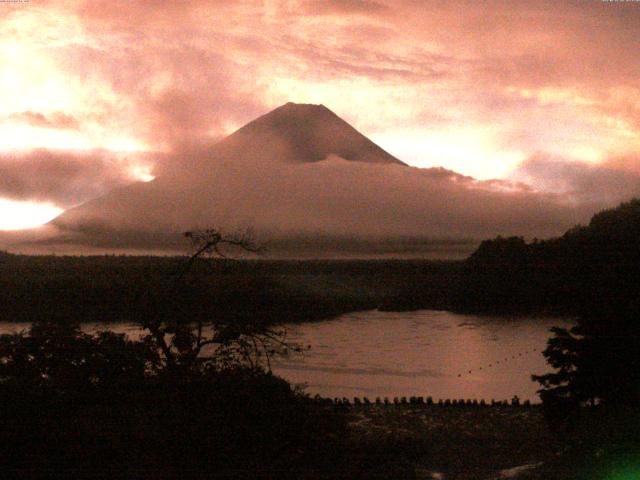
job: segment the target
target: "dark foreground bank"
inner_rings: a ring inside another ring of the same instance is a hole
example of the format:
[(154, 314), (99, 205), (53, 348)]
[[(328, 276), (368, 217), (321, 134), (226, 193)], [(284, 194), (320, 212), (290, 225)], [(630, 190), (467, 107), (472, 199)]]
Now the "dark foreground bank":
[(3, 406), (0, 416), (0, 472), (3, 478), (111, 478), (172, 479), (239, 478), (312, 478), (315, 472), (328, 473), (344, 462), (338, 442), (344, 427), (342, 419), (315, 408), (308, 400), (292, 391), (286, 383), (272, 376), (238, 371), (212, 376), (206, 379), (177, 381), (166, 379), (142, 382), (138, 385), (78, 390), (9, 388), (0, 388), (0, 396)]
[[(58, 323), (33, 324), (28, 332), (0, 336), (0, 472), (4, 478), (139, 478), (143, 479), (276, 478), (308, 479), (349, 478), (411, 479), (416, 478), (489, 479), (524, 467), (528, 478), (596, 480), (604, 477), (595, 475), (633, 462), (640, 446), (637, 433), (640, 419), (636, 404), (615, 402), (563, 411), (553, 402), (538, 406), (511, 404), (489, 405), (474, 401), (438, 402), (416, 398), (386, 404), (359, 400), (334, 402), (305, 395), (269, 372), (264, 356), (280, 342), (271, 330), (248, 324), (241, 332), (218, 323), (216, 335), (203, 337), (197, 325), (149, 325), (149, 335), (134, 341), (114, 332), (83, 333), (78, 326)], [(217, 346), (210, 355), (197, 356), (202, 340)]]
[[(631, 434), (639, 423), (629, 411), (613, 417), (596, 410), (583, 411), (581, 425), (550, 427), (542, 407), (490, 407), (421, 405), (338, 407), (319, 404), (290, 390), (284, 383), (270, 376), (248, 377), (244, 374), (223, 376), (206, 382), (186, 382), (178, 386), (158, 383), (133, 390), (89, 391), (71, 396), (62, 392), (0, 390), (3, 404), (0, 435), (3, 478), (120, 478), (159, 479), (257, 478), (326, 479), (440, 479), (473, 480), (508, 478), (546, 480), (565, 479), (586, 480), (638, 478), (640, 445)], [(616, 421), (615, 435), (603, 427), (603, 422), (610, 427)]]
[(567, 480), (634, 479), (640, 477), (640, 441), (636, 433), (640, 423), (640, 411), (631, 409), (614, 411), (601, 408), (585, 408), (569, 423), (551, 421), (544, 407), (506, 406), (487, 407), (465, 406), (412, 405), (390, 406), (370, 405), (350, 409), (349, 436), (354, 457), (374, 455), (379, 466), (404, 466), (404, 476), (399, 475), (394, 478), (408, 478), (472, 480), (511, 478), (531, 480)]

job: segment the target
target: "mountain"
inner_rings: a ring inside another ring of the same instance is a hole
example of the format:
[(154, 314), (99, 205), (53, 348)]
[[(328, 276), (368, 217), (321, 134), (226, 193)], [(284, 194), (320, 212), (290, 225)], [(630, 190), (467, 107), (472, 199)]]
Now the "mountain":
[[(279, 158), (284, 161), (295, 162), (314, 162), (323, 160), (332, 155), (351, 161), (378, 163), (405, 164), (381, 148), (323, 105), (297, 104), (290, 102), (260, 117), (241, 128), (218, 144), (218, 153), (232, 157), (252, 157), (258, 154), (263, 157)], [(256, 152), (256, 145), (261, 145), (260, 151)]]
[[(232, 229), (258, 223), (261, 230), (274, 230), (247, 210), (258, 211), (285, 191), (291, 194), (278, 201), (279, 217), (288, 217), (286, 206), (293, 197), (300, 195), (298, 185), (303, 179), (294, 179), (290, 185), (274, 188), (285, 177), (293, 171), (292, 166), (334, 160), (406, 167), (404, 163), (385, 151), (323, 105), (287, 103), (249, 123), (219, 142), (207, 148), (189, 149), (180, 152), (172, 162), (162, 167), (160, 175), (152, 182), (129, 185), (67, 211), (49, 223), (68, 232), (73, 231), (101, 235), (107, 230), (119, 230), (117, 241), (125, 241), (144, 224), (143, 230), (156, 234), (180, 231), (193, 227), (224, 223), (228, 224), (230, 212), (236, 217)], [(262, 218), (273, 216), (273, 212), (263, 212)], [(147, 222), (149, 216), (157, 216), (153, 222)], [(293, 214), (294, 206), (289, 206), (289, 215)], [(312, 228), (314, 234), (323, 229)], [(323, 185), (331, 186), (327, 178)]]
[(558, 234), (588, 214), (560, 202), (556, 198), (517, 188), (500, 181), (481, 182), (443, 168), (417, 168), (408, 166), (378, 146), (324, 106), (287, 103), (251, 122), (217, 143), (206, 147), (178, 148), (167, 161), (158, 164), (156, 180), (124, 187), (65, 212), (50, 223), (60, 232), (52, 241), (77, 242), (105, 247), (149, 247), (175, 246), (182, 231), (215, 227), (227, 231), (251, 228), (275, 250), (278, 244), (294, 250), (307, 250), (309, 255), (329, 255), (338, 250), (357, 254), (407, 254), (429, 250), (437, 256), (451, 256), (450, 247), (455, 250), (454, 256), (464, 256), (475, 247), (474, 239), (497, 234), (549, 236)]

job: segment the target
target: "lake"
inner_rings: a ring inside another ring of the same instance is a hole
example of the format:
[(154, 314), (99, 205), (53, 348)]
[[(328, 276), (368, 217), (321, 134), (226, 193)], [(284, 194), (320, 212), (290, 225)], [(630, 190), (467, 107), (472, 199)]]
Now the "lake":
[(570, 326), (568, 320), (549, 318), (518, 318), (464, 315), (444, 311), (422, 310), (411, 312), (391, 312), (369, 311), (346, 314), (329, 321), (289, 326), (289, 339), (312, 347), (302, 355), (279, 361), (273, 370), (294, 383), (305, 383), (309, 393), (332, 397), (359, 397), (430, 396), (434, 398), (468, 398), (505, 400), (517, 394), (521, 400), (539, 401), (536, 391), (540, 386), (529, 379), (532, 373), (540, 374), (550, 371), (543, 355), (551, 326)]
[[(569, 326), (568, 320), (549, 318), (518, 318), (454, 314), (446, 311), (423, 310), (410, 312), (384, 312), (373, 310), (341, 315), (335, 319), (322, 322), (286, 325), (289, 340), (311, 348), (273, 363), (275, 372), (295, 384), (305, 384), (307, 393), (331, 397), (386, 397), (432, 396), (434, 400), (468, 398), (506, 400), (518, 395), (521, 400), (539, 401), (535, 391), (540, 387), (529, 379), (532, 373), (540, 374), (550, 371), (541, 351), (545, 348), (551, 326)], [(110, 324), (109, 329), (135, 336), (140, 332), (136, 324)], [(0, 334), (27, 329), (28, 324), (0, 323)], [(84, 325), (86, 331), (102, 329), (104, 325)]]

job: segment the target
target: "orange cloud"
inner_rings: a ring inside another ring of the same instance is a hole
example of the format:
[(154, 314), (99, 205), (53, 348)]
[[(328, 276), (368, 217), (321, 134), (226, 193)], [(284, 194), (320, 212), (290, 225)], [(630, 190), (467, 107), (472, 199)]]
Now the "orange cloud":
[[(419, 166), (440, 166), (483, 178), (506, 177), (538, 152), (562, 162), (606, 163), (606, 168), (636, 171), (640, 139), (640, 7), (634, 2), (470, 1), (443, 2), (362, 0), (240, 2), (229, 0), (194, 0), (187, 2), (70, 0), (33, 2), (27, 8), (8, 7), (0, 23), (0, 61), (9, 67), (0, 72), (0, 118), (8, 120), (0, 128), (7, 141), (0, 149), (43, 147), (162, 151), (167, 155), (190, 151), (218, 139), (268, 110), (287, 101), (324, 103), (406, 162)], [(97, 195), (129, 176), (130, 166), (113, 163), (103, 184), (88, 173), (80, 196), (54, 192), (45, 185), (43, 197), (67, 204)], [(47, 172), (66, 171), (62, 155), (56, 156)], [(0, 166), (9, 172), (14, 164), (2, 156)], [(607, 159), (626, 158), (624, 165)]]
[(14, 113), (9, 116), (9, 119), (21, 122), (24, 122), (32, 126), (36, 127), (60, 129), (77, 129), (79, 125), (78, 121), (73, 116), (64, 114), (63, 112), (54, 112), (48, 116), (39, 112), (25, 111), (24, 112)]
[(145, 172), (144, 165), (150, 163), (143, 157), (117, 155), (107, 151), (95, 151), (75, 152), (38, 149), (27, 152), (0, 153), (0, 198), (22, 201), (38, 202), (65, 208), (70, 207), (142, 178)]

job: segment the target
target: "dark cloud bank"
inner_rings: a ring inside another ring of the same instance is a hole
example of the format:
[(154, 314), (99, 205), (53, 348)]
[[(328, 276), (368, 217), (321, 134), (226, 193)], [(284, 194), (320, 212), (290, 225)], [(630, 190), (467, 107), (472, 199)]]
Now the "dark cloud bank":
[(37, 149), (28, 152), (0, 153), (0, 197), (14, 200), (48, 202), (64, 208), (74, 206), (95, 197), (106, 193), (116, 187), (131, 184), (131, 175), (127, 173), (127, 167), (130, 162), (127, 158), (120, 158), (114, 153), (102, 150), (73, 152), (58, 150)]

